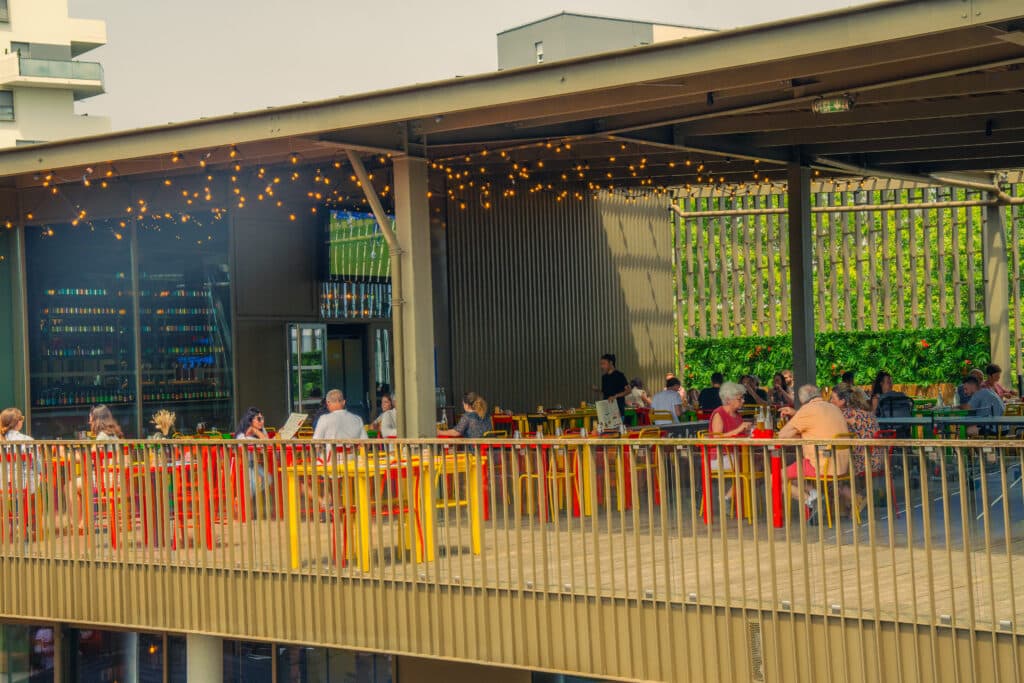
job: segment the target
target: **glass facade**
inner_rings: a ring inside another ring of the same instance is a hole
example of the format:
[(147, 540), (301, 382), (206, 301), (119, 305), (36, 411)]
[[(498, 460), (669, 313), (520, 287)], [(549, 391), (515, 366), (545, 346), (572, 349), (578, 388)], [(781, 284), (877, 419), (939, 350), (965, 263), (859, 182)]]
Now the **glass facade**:
[(87, 429), (89, 407), (101, 403), (109, 406), (127, 434), (137, 434), (136, 413), (135, 341), (132, 293), (132, 260), (129, 235), (117, 223), (96, 223), (91, 227), (64, 225), (26, 229), (30, 380), (32, 412), (32, 435), (40, 437), (69, 437)]
[(10, 683), (26, 681), (33, 683), (52, 683), (54, 679), (55, 650), (54, 627), (46, 625), (2, 624), (0, 628), (0, 683)]
[(135, 240), (131, 233), (133, 227), (121, 220), (33, 227), (26, 230), (27, 283), (30, 347), (31, 434), (37, 438), (71, 438), (86, 431), (89, 407), (101, 403), (110, 406), (127, 437), (142, 437), (154, 431), (147, 421), (161, 407), (176, 412), (178, 432), (191, 433), (198, 423), (229, 430), (233, 416), (228, 225), (221, 214), (199, 213), (139, 221)]
[[(57, 626), (48, 625), (0, 624), (0, 683), (54, 683), (56, 662), (61, 659), (64, 680), (74, 683), (108, 683), (112, 681), (133, 681), (137, 683), (163, 683), (165, 670), (168, 683), (185, 683), (187, 656), (185, 636), (153, 633), (143, 633), (64, 627), (60, 645), (55, 637)], [(271, 683), (275, 680), (296, 683), (394, 683), (394, 658), (390, 656), (333, 649), (229, 640), (223, 641), (223, 682), (228, 683)]]
[(227, 222), (207, 214), (190, 216), (189, 221), (168, 226), (140, 224), (138, 235), (140, 333), (143, 415), (147, 428), (152, 430), (148, 422), (155, 411), (164, 408), (176, 413), (177, 429), (184, 433), (194, 430), (199, 423), (229, 431), (232, 425), (231, 300), (229, 272), (229, 243)]
[(343, 682), (360, 683), (391, 683), (394, 679), (394, 667), (393, 660), (390, 656), (330, 649), (296, 646), (279, 646), (277, 652), (277, 681), (294, 681), (298, 683), (328, 683)]

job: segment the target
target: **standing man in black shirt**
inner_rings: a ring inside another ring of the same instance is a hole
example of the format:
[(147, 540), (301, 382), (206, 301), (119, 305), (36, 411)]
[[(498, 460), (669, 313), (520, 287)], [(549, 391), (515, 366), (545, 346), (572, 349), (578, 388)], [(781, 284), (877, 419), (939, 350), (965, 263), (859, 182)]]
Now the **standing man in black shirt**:
[(612, 354), (604, 354), (600, 360), (600, 366), (602, 373), (602, 379), (600, 392), (607, 401), (613, 399), (617, 401), (620, 417), (625, 417), (625, 396), (632, 390), (625, 375), (616, 368), (616, 356)]

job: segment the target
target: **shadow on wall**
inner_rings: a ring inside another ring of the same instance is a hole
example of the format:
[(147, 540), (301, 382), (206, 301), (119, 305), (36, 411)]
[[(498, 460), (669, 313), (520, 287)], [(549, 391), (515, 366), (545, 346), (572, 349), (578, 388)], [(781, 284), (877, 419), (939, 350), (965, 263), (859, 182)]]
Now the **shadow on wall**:
[(604, 353), (616, 353), (619, 367), (629, 378), (641, 377), (649, 388), (657, 388), (674, 365), (672, 302), (672, 231), (665, 197), (632, 201), (604, 194), (598, 199), (559, 201), (546, 195), (497, 199), (491, 208), (448, 206), (453, 384), (448, 393), (455, 398), (468, 388), (482, 393), (494, 405), (516, 409), (577, 405), (596, 398), (590, 387), (600, 382), (598, 359)]

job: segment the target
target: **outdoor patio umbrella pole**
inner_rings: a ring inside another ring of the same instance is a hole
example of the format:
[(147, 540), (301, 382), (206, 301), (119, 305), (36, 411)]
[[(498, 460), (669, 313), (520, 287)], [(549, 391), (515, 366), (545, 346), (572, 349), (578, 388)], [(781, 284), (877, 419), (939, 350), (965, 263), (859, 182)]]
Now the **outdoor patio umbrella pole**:
[[(401, 400), (406, 400), (404, 393), (404, 346), (402, 308), (403, 300), (401, 269), (401, 249), (394, 231), (370, 179), (362, 160), (356, 152), (346, 148), (347, 155), (377, 222), (388, 245), (390, 253), (392, 296), (392, 316), (393, 376), (394, 394)], [(399, 409), (396, 413), (396, 425), (399, 437), (406, 437), (404, 411)]]

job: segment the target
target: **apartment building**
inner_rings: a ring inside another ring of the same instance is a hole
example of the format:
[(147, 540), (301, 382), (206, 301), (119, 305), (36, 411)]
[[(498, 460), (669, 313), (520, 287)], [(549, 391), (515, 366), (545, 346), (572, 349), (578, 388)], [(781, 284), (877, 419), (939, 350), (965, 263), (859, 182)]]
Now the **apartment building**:
[(104, 21), (69, 17), (67, 0), (0, 0), (0, 148), (99, 134), (110, 130), (110, 118), (75, 114), (75, 102), (104, 92), (104, 76), (101, 63), (77, 59), (82, 55), (106, 43), (106, 26)]

